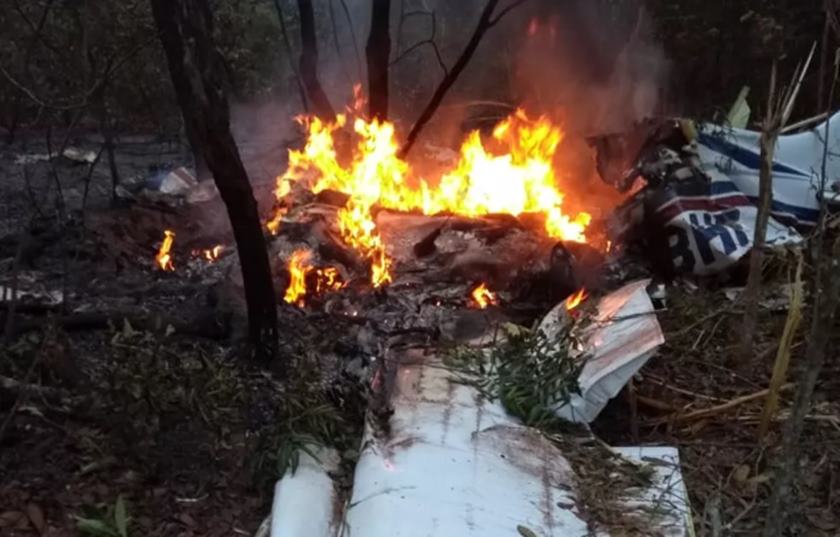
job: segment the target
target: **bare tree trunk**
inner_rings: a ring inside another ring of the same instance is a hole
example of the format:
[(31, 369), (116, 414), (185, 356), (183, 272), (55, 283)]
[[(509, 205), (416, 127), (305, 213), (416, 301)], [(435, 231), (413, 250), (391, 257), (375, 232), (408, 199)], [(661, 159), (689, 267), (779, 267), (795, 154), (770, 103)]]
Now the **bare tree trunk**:
[(390, 12), (391, 0), (372, 0), (372, 6), (370, 31), (366, 48), (366, 56), (368, 72), (369, 114), (370, 119), (386, 120), (388, 116), (389, 89), (388, 84), (390, 49), (391, 44), (390, 35)]
[(815, 386), (825, 360), (825, 349), (833, 330), (835, 316), (840, 295), (840, 275), (835, 268), (840, 260), (840, 236), (834, 240), (831, 252), (823, 252), (816, 272), (813, 292), (814, 302), (812, 319), (802, 377), (799, 381), (796, 395), (790, 418), (787, 422), (780, 455), (781, 461), (769, 507), (763, 535), (767, 537), (781, 537), (786, 526), (785, 521), (787, 513), (785, 507), (796, 501), (791, 496), (791, 486), (796, 477), (800, 448), (800, 439), (806, 416), (810, 410)]
[(297, 0), (300, 18), (301, 36), (300, 72), (307, 95), (313, 106), (313, 110), (317, 116), (323, 119), (333, 120), (335, 113), (322, 87), (317, 75), (318, 53), (315, 22), (312, 0)]
[(496, 24), (503, 16), (528, 0), (516, 0), (501, 11), (493, 18), (493, 13), (500, 0), (488, 0), (481, 14), (477, 25), (470, 39), (459, 57), (451, 69), (444, 76), (433, 95), (409, 133), (399, 153), (400, 157), (404, 158), (413, 146), (420, 132), (432, 117), (448, 92), (470, 60), (486, 32)]
[(271, 272), (261, 224), (252, 190), (229, 126), (229, 109), (223, 86), (220, 58), (212, 40), (212, 15), (207, 0), (151, 0), (153, 13), (167, 58), (174, 87), (188, 132), (192, 132), (203, 156), (212, 172), (216, 184), (227, 209), (237, 246), (247, 303), (250, 339), (255, 356), (266, 361), (275, 358), (277, 350), (277, 310)]

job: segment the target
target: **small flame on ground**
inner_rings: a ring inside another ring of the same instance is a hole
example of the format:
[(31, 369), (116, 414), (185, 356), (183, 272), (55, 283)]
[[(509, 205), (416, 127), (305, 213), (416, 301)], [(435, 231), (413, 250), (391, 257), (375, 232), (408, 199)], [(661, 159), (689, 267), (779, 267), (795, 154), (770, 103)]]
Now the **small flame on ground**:
[(164, 230), (164, 240), (155, 258), (155, 260), (160, 269), (166, 271), (175, 271), (170, 252), (174, 242), (175, 234), (172, 230)]
[(316, 293), (319, 294), (328, 291), (336, 291), (342, 289), (345, 284), (341, 279), (341, 275), (337, 269), (333, 267), (324, 267), (315, 270), (316, 278)]
[(582, 302), (588, 298), (588, 295), (585, 289), (581, 289), (566, 298), (565, 305), (567, 311), (571, 311), (578, 307)]
[[(286, 207), (278, 207), (275, 212), (272, 218), (266, 223), (266, 227), (272, 235), (276, 235), (279, 231), (282, 218), (287, 214), (288, 210)], [(290, 182), (278, 176), (277, 181), (277, 185), (274, 192), (276, 200), (281, 203), (291, 191), (291, 187)]]
[(311, 269), (309, 262), (311, 254), (308, 250), (302, 249), (293, 252), (288, 264), (288, 268), (290, 276), (290, 281), (284, 295), (284, 301), (302, 307), (304, 303), (303, 298), (306, 293), (306, 275)]
[(335, 267), (329, 267), (317, 268), (310, 265), (311, 251), (304, 249), (295, 250), (289, 260), (288, 269), (290, 276), (290, 282), (284, 294), (284, 301), (299, 307), (304, 307), (304, 298), (307, 294), (307, 278), (311, 281), (310, 274), (314, 274), (314, 293), (318, 295), (330, 291), (337, 291), (345, 286), (340, 273)]
[(480, 309), (484, 309), (489, 305), (494, 305), (498, 302), (495, 294), (487, 288), (484, 283), (481, 283), (471, 291), (471, 296), (475, 303)]

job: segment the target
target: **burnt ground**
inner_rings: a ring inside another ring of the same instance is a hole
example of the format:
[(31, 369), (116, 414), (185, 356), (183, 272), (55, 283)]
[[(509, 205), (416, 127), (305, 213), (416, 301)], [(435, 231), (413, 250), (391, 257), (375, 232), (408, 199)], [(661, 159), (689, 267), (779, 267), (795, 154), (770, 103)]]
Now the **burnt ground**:
[[(336, 363), (353, 363), (363, 370), (366, 357), (378, 351), (369, 328), (347, 319), (280, 306), (283, 358), (295, 359), (293, 371), (310, 372), (282, 380), (240, 357), (238, 344), (243, 325), (235, 266), (230, 255), (210, 265), (185, 253), (230, 241), (220, 201), (174, 207), (139, 194), (133, 202), (111, 207), (110, 176), (104, 160), (93, 171), (85, 212), (80, 211), (88, 165), (63, 158), (21, 166), (14, 161), (19, 154), (45, 152), (44, 144), (33, 140), (26, 146), (13, 147), (0, 154), (0, 264), (4, 286), (16, 272), (20, 290), (60, 293), (66, 300), (22, 297), (11, 336), (0, 353), (0, 409), (4, 420), (0, 440), (0, 535), (77, 535), (77, 516), (112, 524), (114, 505), (121, 496), (129, 509), (131, 535), (252, 535), (269, 510), (273, 477), (287, 461), (282, 438), (306, 443), (289, 424), (305, 413), (300, 408), (327, 408), (327, 413), (306, 417), (345, 449), (350, 460), (364, 398), (353, 395), (364, 390), (342, 375)], [(771, 486), (782, 420), (776, 420), (765, 442), (755, 439), (762, 398), (690, 419), (678, 417), (697, 410), (716, 407), (766, 388), (786, 311), (762, 310), (755, 362), (741, 365), (734, 358), (740, 318), (735, 304), (725, 297), (721, 283), (692, 284), (683, 282), (668, 287), (667, 310), (659, 314), (667, 342), (634, 382), (635, 397), (618, 397), (594, 424), (595, 432), (612, 444), (666, 444), (679, 446), (698, 535), (712, 535), (716, 525), (723, 535), (756, 535), (760, 528)], [(836, 535), (840, 529), (840, 495), (835, 491), (840, 475), (840, 365), (834, 345), (806, 429), (797, 497), (792, 499), (795, 535)], [(176, 144), (141, 137), (121, 144), (118, 170), (129, 194), (162, 164), (182, 164), (182, 152)], [(272, 162), (282, 162), (282, 146), (243, 145), (258, 199), (269, 200), (275, 171)], [(175, 274), (155, 271), (152, 259), (164, 228), (175, 229), (179, 251)], [(796, 338), (791, 379), (795, 381), (806, 341), (806, 318)], [(71, 145), (97, 151), (97, 140), (92, 135)], [(32, 221), (32, 236), (21, 235), (22, 224)], [(786, 391), (781, 416), (789, 406), (792, 391)], [(786, 269), (773, 276), (774, 281), (786, 281)], [(58, 204), (56, 180), (56, 172), (64, 205)]]
[[(227, 228), (218, 200), (199, 207), (177, 208), (146, 202), (111, 208), (111, 178), (104, 158), (93, 170), (85, 212), (80, 211), (90, 165), (62, 158), (23, 165), (16, 161), (22, 154), (46, 153), (43, 138), (3, 151), (0, 190), (0, 251), (3, 285), (9, 286), (16, 272), (19, 289), (34, 293), (49, 291), (58, 297), (21, 297), (13, 329), (0, 354), (0, 376), (23, 383), (26, 389), (6, 385), (0, 392), (3, 431), (0, 435), (0, 535), (78, 535), (76, 516), (104, 520), (119, 496), (125, 498), (134, 535), (251, 535), (267, 512), (271, 485), (256, 479), (273, 457), (260, 441), (273, 425), (283, 389), (268, 374), (236, 356), (237, 308), (220, 289), (225, 287), (225, 269), (212, 267), (203, 276), (182, 264), (176, 274), (152, 271), (152, 260), (164, 227), (176, 229), (183, 243), (205, 248), (226, 241)], [(134, 191), (163, 165), (179, 163), (183, 155), (177, 145), (148, 138), (124, 139), (118, 159), (123, 186)], [(93, 137), (71, 140), (70, 146), (98, 152), (99, 142)], [(271, 175), (252, 170), (256, 183), (270, 188)], [(34, 233), (25, 237), (19, 231), (30, 221)], [(6, 306), (1, 319), (6, 327)]]

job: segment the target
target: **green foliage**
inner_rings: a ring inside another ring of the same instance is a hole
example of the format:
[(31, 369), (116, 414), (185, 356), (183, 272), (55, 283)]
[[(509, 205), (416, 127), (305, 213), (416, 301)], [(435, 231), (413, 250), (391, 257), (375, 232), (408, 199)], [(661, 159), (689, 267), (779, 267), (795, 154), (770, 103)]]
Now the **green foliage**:
[(461, 381), (475, 387), (486, 397), (499, 400), (509, 412), (522, 420), (526, 425), (542, 428), (549, 428), (558, 425), (559, 420), (553, 411), (555, 407), (569, 402), (572, 395), (580, 393), (578, 378), (587, 357), (575, 355), (577, 341), (570, 326), (561, 330), (555, 338), (549, 339), (540, 332), (521, 332), (508, 335), (506, 339), (489, 349), (459, 348), (450, 353), (445, 359), (446, 364), (460, 374)]
[(299, 358), (293, 359), (283, 395), (274, 411), (272, 425), (261, 432), (253, 467), (254, 476), (258, 486), (262, 487), (280, 478), (288, 472), (294, 473), (299, 465), (301, 453), (305, 453), (318, 461), (316, 451), (320, 446), (336, 447), (341, 453), (349, 453), (356, 447), (361, 435), (365, 405), (361, 398), (353, 404), (340, 408), (328, 397), (321, 371), (316, 361), (301, 354)]
[(129, 534), (128, 529), (131, 519), (128, 515), (126, 504), (123, 497), (120, 495), (112, 506), (102, 506), (98, 509), (94, 509), (92, 514), (86, 517), (76, 516), (77, 528), (82, 535), (93, 537), (128, 537)]

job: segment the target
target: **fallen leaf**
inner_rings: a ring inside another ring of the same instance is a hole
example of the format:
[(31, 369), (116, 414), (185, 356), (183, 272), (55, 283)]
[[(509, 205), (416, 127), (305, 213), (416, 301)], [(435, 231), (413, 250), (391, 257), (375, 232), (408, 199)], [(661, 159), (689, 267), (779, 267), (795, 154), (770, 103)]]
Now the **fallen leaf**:
[(124, 499), (122, 495), (119, 495), (116, 500), (114, 514), (114, 520), (118, 532), (121, 537), (128, 537), (128, 522), (129, 518), (127, 515), (127, 511)]
[(747, 465), (739, 465), (735, 470), (733, 474), (733, 478), (736, 483), (742, 484), (748, 479), (750, 472), (750, 467)]
[(754, 476), (748, 480), (748, 484), (755, 486), (761, 484), (769, 482), (774, 476), (773, 472), (768, 471), (758, 475)]
[(806, 513), (806, 517), (811, 524), (818, 529), (827, 532), (834, 532), (838, 527), (838, 520), (830, 511), (822, 511), (816, 513), (812, 512)]
[(523, 537), (538, 537), (537, 534), (528, 528), (524, 526), (518, 524), (517, 529), (518, 533)]
[(39, 534), (43, 534), (46, 527), (45, 517), (42, 509), (37, 504), (29, 503), (26, 507), (26, 512), (29, 519)]
[(13, 526), (17, 523), (19, 519), (24, 517), (26, 515), (22, 512), (18, 511), (6, 511), (1, 513), (0, 514), (0, 527), (9, 527)]
[(192, 528), (196, 526), (196, 521), (188, 513), (182, 513), (177, 516), (178, 520), (188, 527)]

